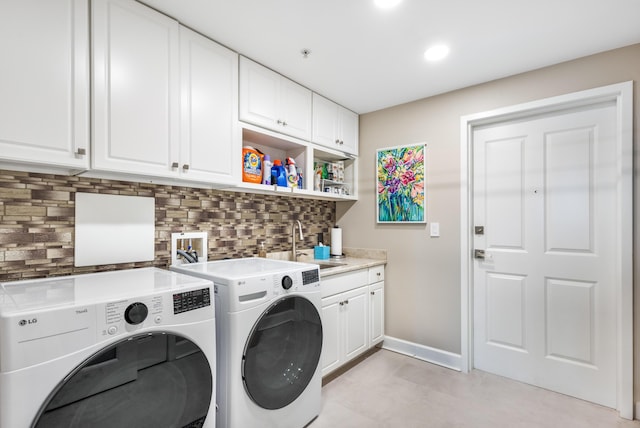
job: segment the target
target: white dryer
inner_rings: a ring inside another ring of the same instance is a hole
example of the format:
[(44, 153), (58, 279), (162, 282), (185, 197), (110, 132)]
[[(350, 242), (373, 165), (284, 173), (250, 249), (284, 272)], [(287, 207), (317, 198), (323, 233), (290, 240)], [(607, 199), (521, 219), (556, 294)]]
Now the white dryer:
[(256, 258), (246, 258), (176, 266), (172, 270), (214, 280), (218, 342), (217, 400), (218, 408), (217, 424), (219, 428), (301, 428), (310, 423), (319, 414), (321, 406), (321, 368), (319, 363), (322, 349), (321, 297), (318, 265)]
[(215, 316), (211, 282), (154, 268), (138, 269), (5, 283), (0, 288), (0, 428), (32, 427), (110, 427), (189, 427), (215, 428)]

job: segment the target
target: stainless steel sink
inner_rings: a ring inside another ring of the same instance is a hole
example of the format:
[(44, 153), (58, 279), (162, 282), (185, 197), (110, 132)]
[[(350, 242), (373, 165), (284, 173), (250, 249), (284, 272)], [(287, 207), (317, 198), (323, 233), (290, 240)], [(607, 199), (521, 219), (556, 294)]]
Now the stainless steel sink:
[(320, 270), (337, 267), (346, 265), (346, 263), (341, 263), (335, 262), (337, 263), (317, 263), (319, 267)]

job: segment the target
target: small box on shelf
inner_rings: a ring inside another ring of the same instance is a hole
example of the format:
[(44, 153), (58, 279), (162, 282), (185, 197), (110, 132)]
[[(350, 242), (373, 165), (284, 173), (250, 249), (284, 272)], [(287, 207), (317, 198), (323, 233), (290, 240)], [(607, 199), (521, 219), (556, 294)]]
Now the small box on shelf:
[(321, 191), (327, 193), (342, 195), (351, 195), (350, 188), (346, 183), (328, 179), (321, 179)]

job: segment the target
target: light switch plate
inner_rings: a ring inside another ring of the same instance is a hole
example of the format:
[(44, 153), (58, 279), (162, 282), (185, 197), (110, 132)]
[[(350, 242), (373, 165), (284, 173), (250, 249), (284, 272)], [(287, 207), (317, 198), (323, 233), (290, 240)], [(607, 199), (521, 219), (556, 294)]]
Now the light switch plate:
[(440, 228), (439, 223), (431, 223), (430, 226), (430, 236), (433, 237), (439, 237), (440, 235)]

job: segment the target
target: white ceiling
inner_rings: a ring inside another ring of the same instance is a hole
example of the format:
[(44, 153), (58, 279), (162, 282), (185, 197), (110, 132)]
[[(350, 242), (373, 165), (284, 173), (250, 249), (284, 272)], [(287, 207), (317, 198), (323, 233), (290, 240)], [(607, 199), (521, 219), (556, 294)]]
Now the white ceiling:
[[(143, 0), (141, 1), (177, 19), (185, 25), (359, 113), (365, 113), (607, 50), (640, 42), (640, 0), (404, 0), (393, 10), (380, 10), (369, 0)], [(427, 63), (423, 58), (424, 49), (436, 42), (448, 43), (452, 52), (443, 62)], [(305, 59), (300, 52), (308, 48), (312, 53)]]

